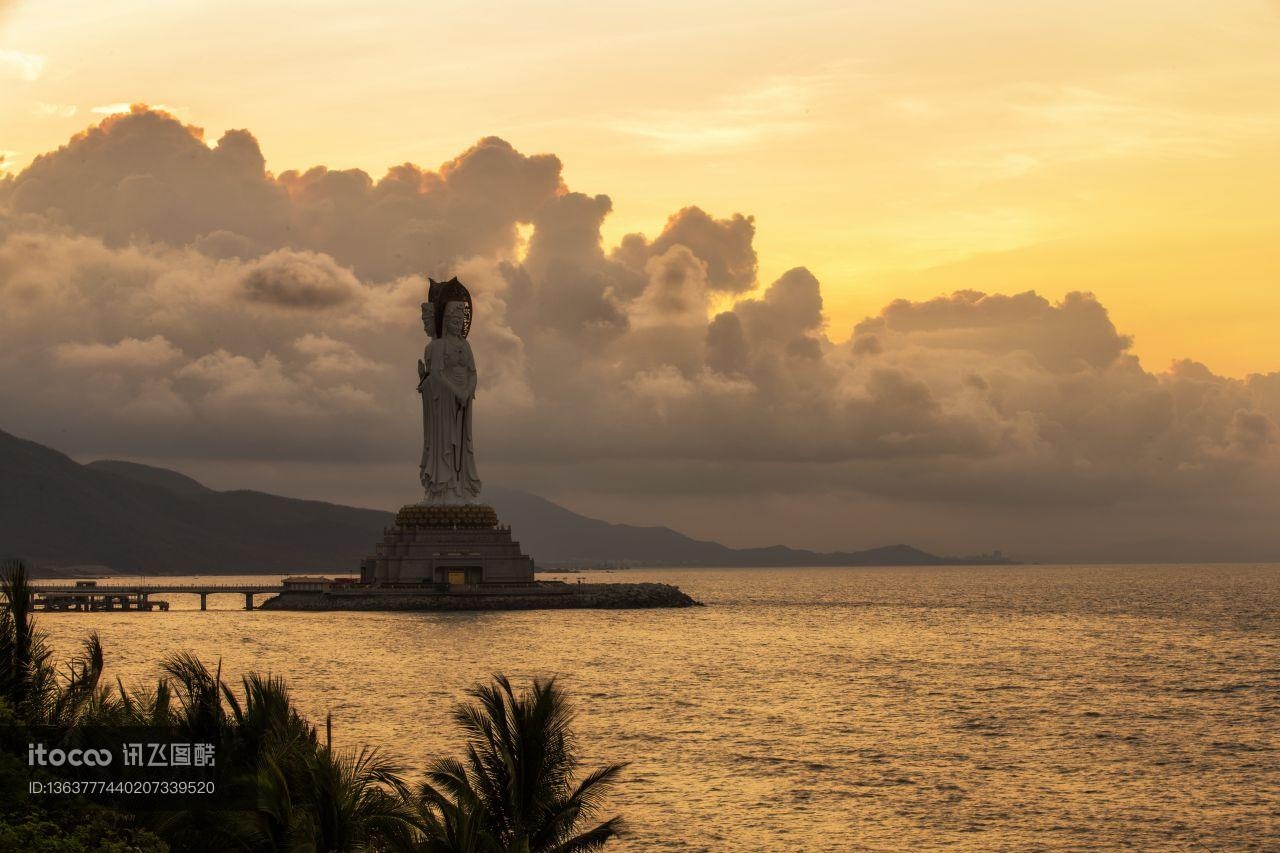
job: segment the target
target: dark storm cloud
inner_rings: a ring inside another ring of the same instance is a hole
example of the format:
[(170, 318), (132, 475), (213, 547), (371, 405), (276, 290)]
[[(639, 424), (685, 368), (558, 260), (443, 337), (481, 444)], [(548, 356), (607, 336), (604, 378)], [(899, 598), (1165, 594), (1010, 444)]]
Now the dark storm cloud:
[[(1280, 471), (1280, 374), (1229, 380), (1189, 361), (1155, 374), (1143, 368), (1097, 298), (1076, 292), (1055, 303), (1031, 292), (1006, 296), (971, 290), (923, 301), (896, 300), (838, 345), (828, 337), (820, 283), (807, 269), (792, 269), (750, 295), (756, 273), (752, 220), (683, 209), (653, 241), (635, 234), (607, 253), (600, 237), (611, 199), (565, 189), (556, 157), (523, 155), (501, 140), (486, 138), (436, 171), (401, 165), (376, 182), (360, 171), (311, 170), (270, 176), (252, 135), (232, 131), (210, 148), (195, 131), (162, 114), (138, 111), (102, 123), (37, 161), (6, 185), (0, 209), (0, 426), (77, 452), (208, 460), (269, 459), (314, 463), (411, 461), (418, 436), (414, 364), (425, 341), (417, 318), (428, 275), (460, 275), (476, 296), (474, 345), (481, 372), (476, 435), (484, 465), (541, 483), (609, 494), (729, 501), (744, 493), (794, 496), (857, 495), (902, 506), (992, 507), (1017, 518), (1052, 507), (1138, 512), (1169, 519), (1211, 516), (1227, 498), (1280, 511), (1274, 486)], [(709, 320), (715, 299), (727, 292), (744, 294)], [(523, 258), (516, 230), (533, 226)]]

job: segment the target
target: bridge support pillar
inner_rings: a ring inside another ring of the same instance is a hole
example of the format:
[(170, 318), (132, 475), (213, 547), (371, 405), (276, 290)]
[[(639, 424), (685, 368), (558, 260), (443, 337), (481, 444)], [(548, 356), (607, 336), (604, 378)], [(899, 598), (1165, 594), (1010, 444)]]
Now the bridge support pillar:
[(245, 593), (245, 610), (250, 611), (254, 609), (253, 604), (253, 593)]
[(200, 601), (200, 610), (203, 611), (207, 610), (207, 593), (203, 592), (199, 593)]

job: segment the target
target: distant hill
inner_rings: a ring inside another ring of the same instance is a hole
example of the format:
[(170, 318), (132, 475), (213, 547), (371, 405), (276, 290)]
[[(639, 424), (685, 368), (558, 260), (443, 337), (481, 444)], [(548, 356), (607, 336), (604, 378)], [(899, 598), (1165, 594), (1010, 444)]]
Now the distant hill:
[(167, 469), (119, 460), (100, 460), (88, 463), (85, 467), (122, 476), (143, 484), (158, 486), (168, 491), (185, 496), (206, 496), (215, 492), (189, 476)]
[[(177, 471), (109, 459), (82, 465), (53, 449), (0, 432), (0, 557), (23, 557), (42, 567), (105, 566), (120, 572), (191, 574), (354, 570), (393, 519), (393, 513), (290, 498), (246, 490), (216, 491)], [(582, 516), (529, 493), (489, 487), (484, 494), (539, 566), (664, 565), (716, 566), (933, 565), (975, 561), (934, 556), (905, 545), (848, 553), (819, 553), (783, 547), (737, 549), (689, 537), (668, 528), (615, 524)]]
[(712, 541), (698, 540), (666, 527), (617, 524), (583, 516), (529, 493), (485, 486), (485, 497), (495, 506), (503, 520), (511, 524), (515, 535), (540, 564), (595, 566), (605, 564), (691, 565), (713, 567), (785, 566), (928, 565), (1005, 561), (993, 557), (957, 558), (938, 557), (907, 545), (894, 545), (862, 551), (824, 553), (778, 546), (762, 548), (735, 549)]
[(40, 566), (104, 565), (118, 571), (168, 573), (280, 572), (298, 570), (348, 570), (358, 565), (391, 517), (388, 513), (280, 497), (252, 491), (215, 492), (176, 472), (128, 463), (111, 462), (82, 465), (47, 447), (0, 432), (0, 557), (21, 556)]

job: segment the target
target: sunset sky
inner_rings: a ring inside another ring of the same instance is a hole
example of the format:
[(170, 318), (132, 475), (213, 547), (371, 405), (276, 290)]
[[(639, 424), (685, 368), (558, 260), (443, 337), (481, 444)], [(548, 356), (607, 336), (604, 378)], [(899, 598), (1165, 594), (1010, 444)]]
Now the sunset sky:
[(1084, 539), (1160, 541), (1176, 533), (1239, 544), (1280, 501), (1280, 2), (1262, 0), (718, 2), (81, 2), (0, 0), (0, 411), (0, 426), (85, 459), (109, 455), (179, 467), (223, 489), (241, 485), (378, 507), (412, 498), (415, 401), (399, 373), (422, 345), (415, 312), (426, 274), (460, 273), (477, 294), (478, 436), (482, 474), (617, 520), (662, 523), (738, 545), (872, 546), (895, 540), (954, 550), (1007, 547), (1071, 556)]
[(525, 153), (554, 152), (564, 161), (566, 183), (582, 192), (608, 192), (614, 208), (604, 227), (606, 244), (631, 231), (655, 232), (673, 211), (692, 203), (720, 217), (739, 212), (756, 217), (761, 281), (803, 264), (823, 282), (830, 333), (837, 340), (893, 297), (921, 298), (961, 287), (1010, 292), (1031, 287), (1052, 298), (1078, 288), (1096, 292), (1149, 368), (1162, 370), (1173, 358), (1192, 357), (1229, 376), (1279, 368), (1280, 244), (1280, 4), (1258, 0), (1030, 3), (1011, 0), (750, 3), (426, 2), (43, 2), (11, 3), (0, 26), (0, 142), (11, 172), (111, 110), (134, 101), (163, 105), (216, 140), (225, 129), (247, 127), (260, 139), (269, 169), (360, 167), (376, 177), (404, 160), (433, 167), (485, 135), (499, 135)]

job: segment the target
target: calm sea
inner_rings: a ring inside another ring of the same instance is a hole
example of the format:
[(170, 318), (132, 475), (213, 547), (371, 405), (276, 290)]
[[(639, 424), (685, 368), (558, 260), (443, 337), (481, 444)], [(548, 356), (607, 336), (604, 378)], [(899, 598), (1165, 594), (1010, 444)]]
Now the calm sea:
[(172, 650), (192, 650), (234, 675), (254, 668), (286, 675), (303, 709), (317, 722), (330, 711), (339, 743), (377, 745), (415, 768), (460, 748), (448, 714), (467, 686), (498, 670), (520, 680), (555, 674), (575, 698), (582, 746), (589, 761), (631, 762), (611, 809), (629, 819), (632, 833), (617, 849), (784, 851), (957, 847), (974, 849), (1093, 848), (1223, 849), (1280, 847), (1280, 565), (1257, 566), (1031, 567), (636, 571), (586, 575), (591, 580), (658, 580), (676, 584), (710, 606), (687, 610), (452, 614), (243, 612), (243, 598), (215, 596), (202, 614), (194, 597), (168, 596), (175, 610), (146, 614), (48, 614), (40, 618), (63, 651), (92, 627), (105, 638), (109, 669), (129, 683), (155, 677), (157, 659)]

